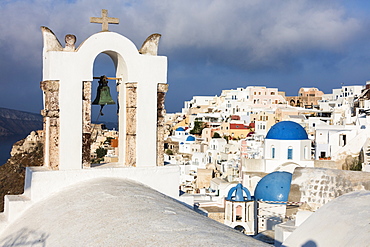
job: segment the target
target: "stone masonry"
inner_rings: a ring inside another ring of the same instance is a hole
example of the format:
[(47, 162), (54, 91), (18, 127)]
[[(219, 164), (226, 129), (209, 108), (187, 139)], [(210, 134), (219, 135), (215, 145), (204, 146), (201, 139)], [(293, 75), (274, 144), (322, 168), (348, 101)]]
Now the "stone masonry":
[[(309, 207), (310, 211), (315, 211), (322, 206), (333, 199), (349, 192), (361, 190), (370, 190), (370, 173), (357, 171), (347, 171), (334, 169), (316, 168), (296, 168), (293, 174), (289, 196), (288, 200), (292, 202), (305, 202), (305, 207)], [(289, 215), (295, 214), (296, 210), (292, 210)]]
[(137, 83), (126, 83), (126, 153), (125, 157), (127, 166), (136, 166), (136, 123), (137, 101)]
[(157, 87), (157, 166), (163, 166), (164, 164), (164, 142), (165, 128), (164, 117), (166, 112), (165, 111), (165, 104), (164, 106), (165, 99), (165, 95), (168, 90), (168, 84), (159, 83)]
[(84, 168), (89, 168), (90, 166), (91, 141), (91, 82), (89, 81), (84, 81), (83, 84), (83, 118), (82, 145), (82, 164)]
[(49, 80), (40, 82), (40, 86), (44, 93), (44, 100), (45, 104), (44, 109), (40, 112), (43, 117), (43, 121), (45, 136), (44, 154), (45, 159), (44, 161), (44, 165), (54, 170), (58, 170), (59, 162), (59, 129), (60, 125), (59, 120), (59, 81), (55, 80)]

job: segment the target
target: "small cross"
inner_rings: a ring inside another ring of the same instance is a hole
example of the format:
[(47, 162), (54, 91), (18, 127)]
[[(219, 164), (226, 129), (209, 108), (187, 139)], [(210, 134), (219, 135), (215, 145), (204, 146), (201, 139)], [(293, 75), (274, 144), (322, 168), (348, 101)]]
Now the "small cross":
[(114, 18), (106, 16), (108, 15), (108, 10), (102, 9), (102, 17), (90, 17), (90, 22), (93, 23), (101, 23), (102, 25), (102, 31), (108, 31), (108, 24), (119, 24), (119, 18)]

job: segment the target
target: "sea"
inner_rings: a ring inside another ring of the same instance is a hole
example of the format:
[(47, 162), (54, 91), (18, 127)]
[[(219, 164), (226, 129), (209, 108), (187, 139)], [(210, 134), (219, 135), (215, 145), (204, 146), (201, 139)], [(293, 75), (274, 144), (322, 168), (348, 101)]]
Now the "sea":
[(0, 166), (1, 166), (6, 163), (6, 161), (10, 158), (10, 154), (13, 144), (18, 141), (23, 139), (28, 135), (26, 134), (22, 135), (16, 135), (4, 137), (0, 137)]
[[(11, 136), (3, 137), (0, 136), (0, 166), (1, 166), (6, 163), (6, 161), (10, 158), (10, 154), (13, 144), (20, 140), (24, 139), (29, 134), (24, 134), (22, 135), (15, 135)], [(116, 122), (102, 122), (100, 123), (104, 123), (108, 129), (114, 129), (118, 130), (118, 123)]]

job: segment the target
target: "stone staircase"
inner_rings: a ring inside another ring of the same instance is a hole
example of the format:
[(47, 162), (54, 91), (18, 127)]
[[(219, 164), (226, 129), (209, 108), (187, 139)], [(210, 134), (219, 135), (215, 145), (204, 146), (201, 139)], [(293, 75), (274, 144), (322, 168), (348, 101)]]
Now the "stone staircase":
[(360, 130), (353, 139), (349, 140), (346, 145), (342, 147), (334, 153), (333, 152), (331, 156), (332, 160), (339, 161), (344, 161), (349, 154), (353, 157), (358, 156), (362, 149), (362, 151), (364, 151), (364, 147), (368, 147), (369, 143), (368, 143), (370, 134), (368, 130)]
[(31, 206), (31, 199), (23, 195), (6, 195), (4, 198), (4, 212), (0, 214), (0, 233), (5, 229), (9, 222), (12, 222), (27, 209)]
[(6, 228), (10, 221), (11, 222), (12, 222), (27, 209), (32, 205), (30, 198), (27, 197), (23, 195), (5, 195), (4, 206), (4, 212), (0, 214), (0, 233)]

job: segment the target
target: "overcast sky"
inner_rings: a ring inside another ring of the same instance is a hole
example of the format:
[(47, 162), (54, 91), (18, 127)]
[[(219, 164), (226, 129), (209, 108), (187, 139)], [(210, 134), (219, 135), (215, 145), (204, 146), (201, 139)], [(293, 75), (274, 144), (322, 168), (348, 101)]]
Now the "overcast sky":
[[(326, 93), (331, 93), (331, 89), (338, 88), (342, 85), (364, 85), (370, 78), (370, 1), (272, 0), (227, 0), (221, 1), (199, 0), (195, 1), (167, 0), (126, 1), (116, 0), (58, 0), (0, 0), (0, 7), (0, 70), (1, 76), (0, 107), (15, 109), (39, 113), (42, 107), (42, 93), (38, 83), (42, 80), (42, 38), (40, 26), (48, 26), (62, 42), (66, 34), (77, 35), (77, 46), (91, 35), (101, 30), (101, 25), (89, 23), (89, 17), (100, 17), (102, 9), (108, 9), (108, 15), (120, 19), (120, 25), (110, 25), (108, 30), (120, 33), (133, 41), (138, 48), (151, 33), (162, 33), (158, 53), (168, 57), (168, 76), (169, 90), (166, 100), (166, 108), (168, 112), (180, 111), (184, 101), (189, 100), (195, 95), (219, 95), (222, 89), (228, 89), (258, 85), (269, 87), (275, 87), (289, 95), (296, 95), (300, 87), (317, 87)], [(98, 77), (102, 74), (113, 76), (113, 64), (104, 54), (96, 59), (94, 72)]]

